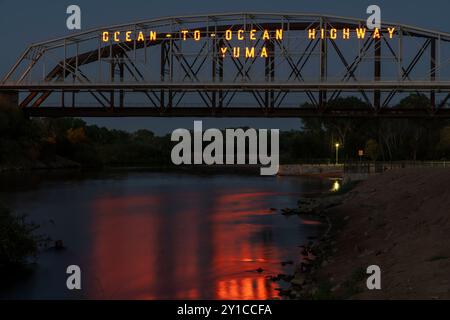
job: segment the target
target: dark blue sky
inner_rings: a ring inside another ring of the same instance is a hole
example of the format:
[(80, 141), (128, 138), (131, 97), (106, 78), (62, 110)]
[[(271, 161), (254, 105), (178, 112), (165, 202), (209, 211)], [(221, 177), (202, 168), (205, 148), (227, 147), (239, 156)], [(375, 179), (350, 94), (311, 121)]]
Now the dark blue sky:
[[(4, 75), (28, 44), (70, 34), (65, 25), (66, 16), (65, 12), (68, 5), (77, 4), (82, 8), (82, 24), (83, 30), (97, 27), (165, 16), (207, 13), (258, 11), (263, 12), (292, 12), (321, 13), (352, 17), (365, 18), (367, 5), (374, 4), (381, 6), (383, 20), (398, 22), (444, 31), (450, 31), (450, 3), (446, 0), (404, 0), (400, 1), (330, 0), (271, 0), (267, 1), (257, 0), (237, 0), (205, 1), (187, 0), (141, 1), (137, 0), (109, 1), (80, 0), (66, 1), (45, 0), (35, 1), (0, 0), (1, 59), (0, 76)], [(131, 130), (144, 127), (159, 133), (163, 133), (179, 127), (192, 127), (192, 119), (124, 119), (102, 119), (88, 120), (88, 122), (123, 129)], [(207, 119), (205, 126), (216, 127), (246, 125), (257, 127), (287, 129), (300, 127), (300, 120), (294, 119)]]

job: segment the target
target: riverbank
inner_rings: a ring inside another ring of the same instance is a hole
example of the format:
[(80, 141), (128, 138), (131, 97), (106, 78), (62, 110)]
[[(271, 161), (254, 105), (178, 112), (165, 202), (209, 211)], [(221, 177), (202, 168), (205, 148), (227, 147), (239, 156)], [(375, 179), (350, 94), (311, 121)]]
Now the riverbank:
[[(320, 242), (302, 249), (304, 257), (303, 262), (296, 272), (292, 287), (287, 293), (290, 297), (320, 299), (450, 299), (450, 214), (450, 190), (444, 186), (450, 178), (450, 169), (404, 169), (390, 171), (361, 182), (344, 196), (341, 204), (321, 210), (321, 214), (329, 220), (332, 227), (330, 231)], [(381, 269), (382, 290), (368, 291), (365, 282), (368, 276), (365, 271), (369, 265), (378, 265)], [(307, 257), (315, 255), (315, 261), (310, 261)]]
[(344, 165), (322, 164), (283, 164), (279, 166), (278, 176), (306, 176), (327, 178), (330, 177), (334, 178), (337, 177), (342, 177), (344, 173)]

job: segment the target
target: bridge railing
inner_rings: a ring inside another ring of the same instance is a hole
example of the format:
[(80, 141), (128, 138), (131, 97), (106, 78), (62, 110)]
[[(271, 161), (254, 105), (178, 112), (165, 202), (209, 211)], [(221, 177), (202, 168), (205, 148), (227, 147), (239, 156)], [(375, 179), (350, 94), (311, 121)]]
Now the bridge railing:
[(381, 161), (370, 162), (366, 161), (347, 161), (344, 165), (344, 173), (364, 173), (368, 174), (377, 173), (381, 173), (385, 171), (394, 169), (415, 168), (450, 168), (450, 161), (443, 160), (441, 161), (393, 161), (389, 162)]

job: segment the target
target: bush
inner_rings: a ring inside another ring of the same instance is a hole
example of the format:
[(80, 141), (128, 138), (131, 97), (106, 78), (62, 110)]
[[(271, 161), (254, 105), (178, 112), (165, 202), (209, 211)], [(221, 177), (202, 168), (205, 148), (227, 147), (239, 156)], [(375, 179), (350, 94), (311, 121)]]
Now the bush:
[(36, 225), (27, 223), (24, 216), (15, 216), (7, 209), (1, 206), (0, 207), (0, 268), (12, 265), (24, 263), (27, 257), (34, 256), (37, 254), (39, 240), (32, 233), (39, 227)]

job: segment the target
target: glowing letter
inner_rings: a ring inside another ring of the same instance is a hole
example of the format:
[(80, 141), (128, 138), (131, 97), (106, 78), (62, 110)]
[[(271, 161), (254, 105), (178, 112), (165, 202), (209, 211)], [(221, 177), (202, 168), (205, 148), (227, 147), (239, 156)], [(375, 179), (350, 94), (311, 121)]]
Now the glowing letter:
[(157, 32), (151, 31), (150, 34), (150, 41), (156, 41), (157, 34), (155, 33)]
[(260, 57), (263, 58), (268, 58), (268, 55), (267, 50), (264, 46), (261, 51), (261, 53)]
[(350, 29), (348, 28), (344, 28), (343, 31), (343, 39), (347, 39), (346, 40), (350, 39)]
[(186, 41), (188, 32), (187, 30), (183, 30), (181, 31), (183, 39), (185, 41)]
[(244, 35), (244, 30), (238, 30), (238, 40), (244, 40), (244, 36), (243, 33)]
[(126, 42), (131, 42), (132, 41), (131, 36), (131, 31), (127, 31), (126, 34)]
[(239, 58), (240, 56), (240, 48), (238, 47), (234, 47), (233, 50), (233, 57), (235, 58)]
[(119, 33), (118, 31), (114, 33), (114, 41), (116, 42), (120, 42), (119, 35), (120, 35), (120, 31)]
[(145, 39), (144, 35), (142, 31), (141, 30), (138, 34), (137, 42), (138, 41), (144, 41)]
[(379, 29), (377, 28), (375, 28), (373, 32), (373, 38), (375, 39), (379, 39), (381, 38)]
[(337, 30), (334, 28), (333, 27), (330, 31), (330, 38), (334, 40), (337, 38)]
[(356, 28), (357, 35), (358, 39), (363, 39), (365, 38), (366, 28)]
[(283, 40), (283, 29), (277, 29), (276, 32), (276, 40)]
[(104, 42), (108, 42), (109, 40), (109, 32), (105, 31), (104, 33), (103, 31), (102, 37), (102, 41)]
[(221, 50), (222, 56), (224, 58), (226, 54), (227, 50), (227, 48), (225, 47), (223, 47), (219, 50)]
[(268, 30), (264, 30), (262, 39), (264, 40), (268, 40), (270, 39), (270, 35)]
[(250, 40), (256, 40), (256, 30), (254, 29), (253, 28), (250, 32)]
[(254, 58), (255, 56), (255, 49), (254, 47), (250, 48), (246, 47), (246, 58)]
[(316, 37), (316, 29), (309, 29), (308, 32), (308, 39), (315, 39)]
[(393, 35), (395, 31), (395, 27), (391, 27), (393, 28), (388, 28), (389, 36), (391, 40), (393, 37)]
[(225, 37), (227, 41), (232, 40), (232, 31), (230, 30), (226, 30)]
[(197, 31), (194, 31), (194, 39), (195, 41), (199, 41), (201, 38), (201, 32), (199, 30), (195, 30)]

